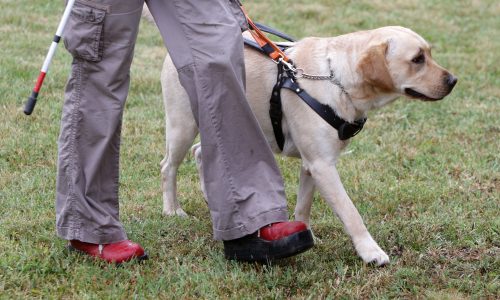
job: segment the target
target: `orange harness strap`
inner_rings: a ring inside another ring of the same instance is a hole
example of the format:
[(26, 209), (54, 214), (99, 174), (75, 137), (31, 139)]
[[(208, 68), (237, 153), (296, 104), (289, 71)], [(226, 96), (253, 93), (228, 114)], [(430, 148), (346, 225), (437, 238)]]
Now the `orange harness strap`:
[(241, 9), (244, 14), (247, 21), (251, 30), (249, 30), (254, 39), (267, 55), (272, 58), (275, 62), (279, 63), (281, 59), (286, 62), (291, 62), (290, 58), (286, 56), (286, 54), (269, 39), (254, 23), (250, 18), (241, 4)]

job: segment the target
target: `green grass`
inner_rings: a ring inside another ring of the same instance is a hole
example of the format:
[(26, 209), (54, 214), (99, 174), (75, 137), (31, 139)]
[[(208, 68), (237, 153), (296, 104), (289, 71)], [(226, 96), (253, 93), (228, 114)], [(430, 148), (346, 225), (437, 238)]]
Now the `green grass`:
[[(373, 236), (390, 255), (392, 263), (384, 268), (366, 267), (356, 255), (338, 220), (318, 194), (315, 199), (312, 214), (312, 227), (319, 240), (314, 250), (268, 267), (228, 262), (223, 258), (221, 243), (212, 240), (209, 214), (200, 191), (194, 161), (190, 156), (180, 169), (179, 197), (190, 218), (166, 218), (161, 215), (159, 164), (164, 151), (164, 127), (159, 75), (165, 51), (155, 26), (142, 22), (132, 72), (133, 81), (125, 112), (121, 164), (121, 218), (131, 238), (142, 243), (149, 251), (151, 259), (143, 265), (128, 264), (120, 268), (96, 262), (66, 251), (64, 241), (56, 237), (54, 227), (56, 148), (64, 86), (69, 70), (70, 56), (60, 47), (41, 93), (37, 108), (31, 117), (23, 116), (22, 105), (30, 92), (63, 9), (60, 1), (0, 0), (0, 223), (0, 298), (264, 298), (430, 298), (434, 299), (499, 298), (500, 242), (499, 234), (500, 162), (500, 81), (499, 77), (500, 27), (500, 5), (498, 1), (403, 0), (389, 1), (356, 1), (306, 0), (246, 1), (247, 9), (254, 19), (278, 28), (294, 36), (329, 36), (387, 25), (400, 25), (412, 28), (432, 43), (435, 59), (460, 77), (458, 85), (450, 96), (438, 103), (423, 103), (403, 99), (370, 115), (366, 128), (354, 140), (338, 164), (342, 179)], [(290, 213), (295, 203), (299, 160), (278, 158), (286, 183)]]

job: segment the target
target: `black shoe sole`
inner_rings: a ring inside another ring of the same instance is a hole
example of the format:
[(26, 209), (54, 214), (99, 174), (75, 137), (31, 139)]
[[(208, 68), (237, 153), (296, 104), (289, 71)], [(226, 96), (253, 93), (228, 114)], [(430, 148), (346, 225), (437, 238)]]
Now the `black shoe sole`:
[[(69, 244), (65, 247), (71, 252), (73, 252), (88, 256), (90, 255), (85, 252), (75, 248), (70, 244)], [(135, 257), (128, 261), (132, 261), (141, 262), (149, 259), (149, 257), (147, 253), (146, 252), (141, 256)], [(117, 265), (121, 265), (123, 263), (114, 263)], [(98, 259), (101, 259), (97, 257), (95, 257)], [(104, 261), (103, 259), (100, 260)]]
[(267, 241), (260, 238), (255, 234), (249, 235), (242, 238), (228, 241), (224, 241), (224, 250), (226, 259), (233, 260), (251, 262), (265, 262), (288, 257), (302, 253), (314, 246), (313, 236), (310, 230), (304, 230), (281, 239), (273, 241)]

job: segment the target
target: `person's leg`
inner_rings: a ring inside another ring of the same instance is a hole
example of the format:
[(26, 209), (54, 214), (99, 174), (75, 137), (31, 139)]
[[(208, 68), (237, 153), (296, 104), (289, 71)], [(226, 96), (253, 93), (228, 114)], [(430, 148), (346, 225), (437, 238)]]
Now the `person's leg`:
[(126, 240), (127, 236), (119, 219), (118, 187), (119, 165), (119, 154), (122, 114), (129, 87), (129, 73), (144, 0), (105, 0), (99, 1), (77, 0), (65, 32), (64, 41), (67, 49), (73, 56), (72, 71), (66, 87), (59, 142), (58, 170), (56, 204), (56, 223), (57, 233), (61, 238), (95, 244), (110, 244)]
[(287, 209), (282, 178), (269, 146), (245, 98), (244, 77), (243, 43), (239, 23), (231, 11), (228, 0), (212, 0), (208, 1), (188, 0), (148, 0), (148, 6), (161, 32), (168, 50), (179, 73), (180, 80), (190, 97), (192, 109), (200, 129), (203, 168), (206, 192), (213, 222), (214, 237), (219, 240), (231, 240), (251, 234), (267, 224), (288, 220)]
[[(215, 239), (224, 240), (225, 258), (249, 261), (265, 261), (294, 255), (313, 247), (312, 235), (303, 222), (285, 222), (288, 218), (282, 179), (269, 146), (245, 98), (243, 47), (240, 25), (245, 23), (234, 0), (211, 0), (207, 1), (187, 0), (149, 0), (148, 5), (156, 21), (179, 74), (180, 81), (190, 97), (192, 110), (200, 130), (204, 185), (211, 213)], [(239, 18), (234, 15), (235, 10)]]

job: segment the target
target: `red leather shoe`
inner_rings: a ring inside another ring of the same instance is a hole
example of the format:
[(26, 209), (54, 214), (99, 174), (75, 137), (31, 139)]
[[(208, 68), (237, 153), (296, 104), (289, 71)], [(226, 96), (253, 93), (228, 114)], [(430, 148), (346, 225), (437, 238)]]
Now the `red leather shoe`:
[(110, 263), (120, 263), (136, 259), (140, 261), (148, 259), (148, 256), (140, 245), (127, 240), (109, 244), (102, 244), (104, 245), (88, 243), (76, 240), (71, 240), (68, 246), (69, 250), (74, 250), (103, 260)]
[(258, 262), (270, 261), (277, 259), (288, 257), (301, 253), (313, 247), (314, 243), (311, 231), (307, 229), (306, 223), (295, 221), (293, 222), (286, 222), (274, 223), (263, 227), (253, 234), (248, 235), (238, 239), (228, 241), (224, 241), (224, 246), (225, 256), (227, 259), (243, 261)]
[(299, 232), (307, 230), (307, 227), (305, 223), (298, 221), (293, 221), (291, 222), (284, 222), (274, 223), (261, 228), (259, 231), (260, 238), (270, 241), (278, 240), (284, 238), (293, 234)]

